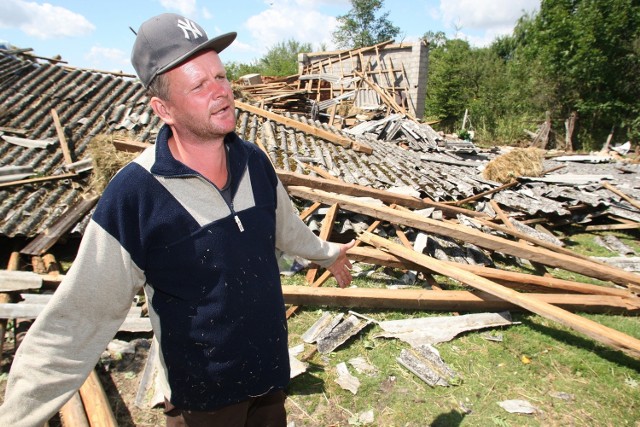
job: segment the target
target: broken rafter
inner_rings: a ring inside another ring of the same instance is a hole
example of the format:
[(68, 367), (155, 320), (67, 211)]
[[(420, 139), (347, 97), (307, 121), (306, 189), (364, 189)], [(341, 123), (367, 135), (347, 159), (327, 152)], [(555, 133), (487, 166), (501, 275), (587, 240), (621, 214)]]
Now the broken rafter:
[[(517, 310), (519, 306), (487, 293), (452, 290), (394, 289), (364, 288), (348, 288), (296, 286), (282, 286), (285, 303), (311, 307), (329, 306), (333, 307), (422, 310), (437, 311), (470, 311)], [(614, 296), (565, 294), (531, 293), (526, 296), (548, 304), (552, 304), (570, 311), (596, 313), (621, 313), (640, 312), (640, 307), (628, 305), (626, 298)]]
[(413, 212), (406, 212), (385, 206), (380, 206), (358, 200), (354, 198), (300, 186), (288, 186), (289, 193), (294, 196), (313, 201), (319, 201), (326, 204), (340, 204), (342, 209), (363, 214), (386, 221), (411, 227), (427, 232), (446, 236), (476, 245), (484, 248), (547, 265), (578, 273), (627, 286), (632, 284), (640, 285), (640, 275), (560, 252), (558, 249), (553, 250), (522, 244), (497, 236), (485, 233), (465, 226), (436, 220), (422, 216)]
[[(450, 264), (469, 272), (502, 283), (530, 285), (557, 291), (574, 292), (584, 294), (618, 296), (624, 298), (634, 297), (628, 289), (621, 289), (605, 286), (577, 282), (546, 276), (541, 276), (497, 269), (480, 265), (462, 264), (449, 261), (440, 261), (446, 264)], [(434, 272), (423, 266), (409, 262), (390, 253), (370, 247), (354, 247), (347, 252), (348, 258), (355, 261), (397, 268), (407, 268), (430, 273)]]
[(67, 173), (58, 175), (26, 179), (13, 181), (4, 183), (0, 183), (0, 188), (4, 188), (19, 185), (23, 185), (32, 184), (51, 181), (67, 179), (71, 179), (76, 177), (79, 175), (76, 173)]
[(353, 196), (374, 198), (388, 204), (395, 204), (406, 207), (416, 209), (424, 209), (432, 207), (442, 211), (446, 215), (453, 217), (459, 214), (463, 214), (470, 217), (488, 217), (483, 213), (431, 201), (423, 200), (415, 197), (355, 184), (350, 184), (340, 180), (332, 179), (330, 180), (296, 173), (278, 169), (277, 172), (279, 178), (285, 186), (301, 186), (313, 188), (319, 190)]
[(365, 232), (358, 238), (364, 242), (393, 253), (403, 258), (424, 266), (440, 274), (446, 275), (465, 284), (490, 294), (544, 317), (555, 321), (563, 325), (571, 328), (599, 342), (626, 353), (636, 358), (640, 358), (640, 340), (623, 333), (562, 309), (556, 306), (540, 300), (528, 294), (523, 294), (449, 264), (445, 264), (435, 259), (414, 251), (370, 233)]
[(298, 121), (239, 101), (236, 101), (236, 107), (243, 110), (263, 117), (286, 126), (323, 139), (340, 146), (353, 149), (355, 151), (367, 154), (372, 154), (372, 148), (365, 144), (350, 140), (350, 139), (330, 132)]

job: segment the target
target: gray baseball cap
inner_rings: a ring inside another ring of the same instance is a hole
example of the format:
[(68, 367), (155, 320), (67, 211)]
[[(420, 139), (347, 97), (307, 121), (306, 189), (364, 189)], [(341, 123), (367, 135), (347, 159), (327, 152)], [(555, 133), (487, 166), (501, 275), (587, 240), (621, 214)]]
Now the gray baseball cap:
[(144, 86), (147, 87), (155, 77), (181, 64), (194, 55), (204, 50), (212, 50), (219, 53), (231, 44), (236, 37), (237, 32), (231, 32), (209, 39), (204, 29), (192, 20), (173, 13), (164, 13), (151, 18), (143, 23), (140, 27), (132, 50), (131, 59), (132, 64)]

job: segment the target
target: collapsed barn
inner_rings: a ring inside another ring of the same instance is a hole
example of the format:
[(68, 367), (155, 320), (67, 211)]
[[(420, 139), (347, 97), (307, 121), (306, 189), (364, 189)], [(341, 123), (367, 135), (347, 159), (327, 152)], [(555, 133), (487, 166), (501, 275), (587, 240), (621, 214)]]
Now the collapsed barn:
[[(290, 316), (301, 305), (346, 307), (403, 308), (444, 311), (526, 310), (552, 319), (610, 347), (640, 358), (640, 342), (632, 337), (576, 315), (575, 311), (637, 314), (640, 307), (638, 261), (633, 250), (623, 249), (616, 259), (593, 259), (566, 248), (555, 229), (569, 224), (589, 230), (634, 230), (640, 226), (640, 164), (626, 161), (617, 146), (593, 156), (542, 156), (542, 171), (536, 176), (515, 175), (504, 183), (487, 178), (483, 172), (490, 163), (511, 151), (506, 148), (479, 149), (472, 142), (436, 132), (417, 118), (423, 116), (428, 52), (425, 44), (400, 45), (385, 43), (359, 50), (300, 55), (300, 74), (277, 80), (245, 75), (237, 84), (237, 134), (264, 149), (299, 208), (300, 214), (324, 239), (343, 242), (355, 237), (359, 243), (349, 254), (353, 261), (416, 272), (421, 278), (417, 289), (343, 289), (320, 287), (330, 279), (311, 265), (305, 267), (308, 286), (283, 286)], [(148, 107), (145, 89), (133, 76), (72, 68), (59, 61), (36, 57), (20, 49), (0, 51), (0, 236), (8, 248), (6, 266), (2, 272), (0, 314), (3, 341), (8, 319), (34, 319), (63, 276), (55, 259), (56, 243), (79, 238), (100, 194), (96, 181), (102, 170), (91, 144), (102, 144), (112, 158), (124, 152), (135, 153), (152, 143), (161, 124)], [(121, 331), (150, 332), (150, 324), (136, 302)], [(554, 268), (570, 271), (607, 283), (603, 286), (554, 278), (549, 272)], [(531, 266), (538, 274), (517, 273), (497, 267), (498, 259)], [(449, 290), (439, 277), (451, 278), (465, 286), (467, 290)], [(619, 241), (602, 242), (620, 248)]]

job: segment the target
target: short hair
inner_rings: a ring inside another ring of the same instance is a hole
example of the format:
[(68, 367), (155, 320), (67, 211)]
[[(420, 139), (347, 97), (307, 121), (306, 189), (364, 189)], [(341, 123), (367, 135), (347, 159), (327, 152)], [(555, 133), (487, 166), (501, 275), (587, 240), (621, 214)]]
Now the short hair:
[(151, 97), (157, 97), (163, 100), (169, 100), (169, 79), (165, 72), (154, 77), (150, 83), (148, 87), (148, 92)]

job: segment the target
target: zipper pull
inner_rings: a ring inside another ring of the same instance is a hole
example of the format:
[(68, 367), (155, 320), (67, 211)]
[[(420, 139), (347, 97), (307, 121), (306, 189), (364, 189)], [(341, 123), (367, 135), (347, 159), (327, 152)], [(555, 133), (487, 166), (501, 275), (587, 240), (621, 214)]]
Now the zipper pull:
[(238, 227), (240, 231), (240, 232), (244, 232), (244, 228), (240, 219), (237, 215), (234, 215), (235, 222), (236, 222)]

